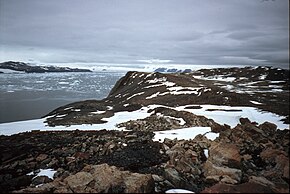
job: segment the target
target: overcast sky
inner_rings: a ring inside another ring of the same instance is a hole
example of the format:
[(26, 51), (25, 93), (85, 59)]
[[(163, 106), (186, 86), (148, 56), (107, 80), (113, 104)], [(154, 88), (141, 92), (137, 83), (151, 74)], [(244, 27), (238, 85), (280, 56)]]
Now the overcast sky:
[(0, 0), (0, 61), (12, 60), (29, 62), (54, 63), (74, 62), (103, 63), (162, 63), (185, 64), (216, 64), (267, 65), (288, 66), (289, 60), (289, 9), (288, 0), (141, 0), (11, 0)]

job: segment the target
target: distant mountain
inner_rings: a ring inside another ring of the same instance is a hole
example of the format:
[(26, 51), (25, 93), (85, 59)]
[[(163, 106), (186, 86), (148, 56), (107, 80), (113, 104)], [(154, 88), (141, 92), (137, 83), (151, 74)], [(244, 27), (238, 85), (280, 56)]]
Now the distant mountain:
[(19, 72), (32, 73), (37, 73), (54, 72), (91, 72), (91, 70), (86, 69), (72, 68), (66, 67), (48, 66), (33, 66), (29, 64), (23, 62), (19, 62), (10, 61), (6, 62), (0, 63), (0, 71), (1, 73), (1, 69), (10, 70)]
[(167, 73), (179, 73), (183, 72), (184, 73), (188, 73), (192, 71), (191, 69), (184, 69), (184, 70), (173, 68), (170, 69), (161, 67), (162, 68), (156, 68), (158, 69), (154, 70), (154, 72)]

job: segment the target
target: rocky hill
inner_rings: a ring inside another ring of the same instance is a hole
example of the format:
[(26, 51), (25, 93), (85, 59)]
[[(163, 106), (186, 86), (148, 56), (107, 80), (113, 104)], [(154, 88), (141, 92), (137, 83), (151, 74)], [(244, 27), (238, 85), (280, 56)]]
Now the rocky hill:
[[(184, 189), (197, 193), (281, 193), (289, 192), (289, 128), (283, 129), (272, 123), (253, 120), (239, 116), (239, 123), (234, 126), (223, 124), (202, 114), (195, 113), (214, 112), (236, 114), (241, 113), (242, 107), (254, 107), (262, 111), (269, 111), (285, 118), (283, 123), (289, 123), (289, 70), (274, 69), (266, 67), (241, 68), (202, 70), (190, 72), (173, 74), (129, 72), (117, 82), (106, 99), (100, 100), (91, 100), (73, 103), (59, 108), (45, 116), (46, 121), (49, 126), (72, 126), (78, 124), (103, 124), (124, 110), (134, 115), (136, 110), (141, 110), (147, 107), (149, 116), (145, 118), (118, 123), (116, 129), (121, 128), (127, 130), (100, 130), (84, 131), (80, 130), (68, 131), (55, 130), (51, 131), (35, 131), (17, 134), (10, 136), (0, 136), (0, 190), (4, 192), (29, 193), (43, 192), (68, 193), (73, 192), (82, 193), (86, 192), (137, 193), (142, 192), (149, 193), (153, 192), (162, 193), (170, 189)], [(166, 130), (189, 128), (192, 127), (208, 127), (219, 136), (213, 139), (205, 134), (190, 137), (186, 139), (174, 139), (166, 138), (162, 141), (155, 141), (156, 131), (162, 132)], [(51, 176), (41, 175), (44, 171), (53, 172)], [(204, 108), (209, 104), (220, 108)]]
[(91, 72), (90, 70), (86, 69), (70, 68), (66, 67), (48, 66), (33, 66), (26, 63), (21, 62), (17, 62), (10, 61), (6, 62), (0, 63), (0, 72), (1, 74), (1, 69), (6, 69), (15, 71), (19, 72), (32, 73), (38, 73), (55, 72)]
[[(269, 111), (285, 117), (285, 122), (289, 124), (289, 70), (273, 69), (265, 67), (252, 68), (247, 68), (215, 69), (210, 70), (206, 69), (188, 73), (163, 74), (158, 72), (153, 73), (129, 72), (115, 84), (108, 97), (100, 101), (92, 100), (73, 103), (59, 108), (48, 114), (47, 123), (52, 126), (61, 125), (102, 123), (104, 118), (111, 117), (114, 113), (122, 111), (132, 111), (137, 110), (145, 106), (155, 104), (162, 105), (173, 108), (184, 105), (205, 104), (236, 106), (243, 106), (256, 107), (262, 110)], [(102, 111), (102, 114), (91, 114), (97, 111)]]

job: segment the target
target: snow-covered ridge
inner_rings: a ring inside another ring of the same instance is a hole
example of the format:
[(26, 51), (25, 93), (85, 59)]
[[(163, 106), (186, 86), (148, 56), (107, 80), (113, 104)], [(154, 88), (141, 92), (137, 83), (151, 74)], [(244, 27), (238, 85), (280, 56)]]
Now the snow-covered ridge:
[[(89, 125), (88, 124), (65, 126), (50, 127), (44, 124), (45, 119), (40, 119), (24, 121), (7, 123), (0, 124), (0, 135), (11, 135), (23, 132), (34, 130), (48, 131), (53, 130), (99, 130), (103, 129), (112, 130), (124, 130), (124, 128), (119, 128), (115, 126), (119, 123), (126, 122), (132, 120), (142, 119), (147, 117), (152, 114), (147, 111), (158, 107), (167, 107), (163, 105), (149, 105), (138, 110), (131, 112), (125, 111), (116, 113), (111, 117), (102, 119), (107, 123)], [(289, 126), (280, 121), (283, 117), (277, 115), (269, 112), (262, 111), (256, 108), (250, 107), (234, 107), (228, 106), (206, 105), (189, 105), (185, 106), (179, 106), (173, 109), (180, 111), (187, 111), (193, 113), (197, 115), (202, 115), (215, 121), (220, 124), (226, 124), (235, 127), (239, 123), (239, 119), (243, 117), (249, 118), (249, 119), (261, 124), (266, 121), (274, 123), (278, 126), (279, 129), (289, 129)], [(193, 106), (200, 106), (200, 109), (190, 108)], [(206, 127), (207, 131), (206, 132), (210, 132), (210, 128)], [(240, 110), (238, 111), (223, 111), (225, 110)], [(206, 129), (198, 127), (197, 130), (202, 129)], [(166, 108), (172, 108), (171, 106)], [(206, 131), (200, 131), (200, 132), (204, 132)]]

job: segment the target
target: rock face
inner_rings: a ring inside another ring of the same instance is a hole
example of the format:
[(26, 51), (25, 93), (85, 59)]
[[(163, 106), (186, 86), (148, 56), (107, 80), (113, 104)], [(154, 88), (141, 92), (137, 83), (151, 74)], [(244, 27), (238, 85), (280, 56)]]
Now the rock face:
[(0, 69), (8, 69), (21, 72), (30, 73), (36, 73), (55, 72), (91, 72), (90, 70), (86, 69), (71, 68), (65, 67), (47, 66), (32, 66), (26, 63), (21, 62), (17, 62), (10, 61), (6, 62), (0, 63)]

